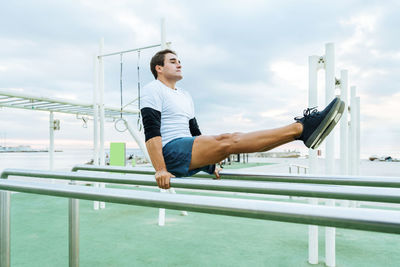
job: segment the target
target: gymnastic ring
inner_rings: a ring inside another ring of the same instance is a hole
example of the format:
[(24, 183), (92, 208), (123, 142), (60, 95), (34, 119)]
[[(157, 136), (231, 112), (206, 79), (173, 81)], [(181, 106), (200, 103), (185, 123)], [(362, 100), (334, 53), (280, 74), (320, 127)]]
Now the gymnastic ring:
[[(125, 132), (127, 129), (127, 125), (126, 127), (125, 120), (122, 118), (120, 118), (116, 120), (114, 124), (114, 128), (119, 132)], [(117, 126), (121, 124), (121, 121), (124, 128)]]

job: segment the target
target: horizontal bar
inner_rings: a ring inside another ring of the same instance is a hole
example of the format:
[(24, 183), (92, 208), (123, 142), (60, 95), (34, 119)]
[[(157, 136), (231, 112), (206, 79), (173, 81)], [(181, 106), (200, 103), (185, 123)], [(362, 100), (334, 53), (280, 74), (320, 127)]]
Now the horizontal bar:
[[(133, 49), (120, 51), (116, 52), (109, 53), (107, 54), (99, 55), (98, 58), (106, 57), (109, 56), (118, 55), (126, 53), (134, 52), (147, 49), (158, 47), (162, 45), (163, 44), (158, 44), (156, 45), (152, 45), (144, 47), (137, 48)], [(167, 45), (171, 44), (171, 42), (167, 42)]]
[(344, 228), (400, 234), (400, 212), (395, 211), (383, 210), (323, 206), (319, 206), (304, 204), (242, 199), (238, 199), (204, 196), (183, 195), (136, 191), (121, 189), (86, 187), (71, 185), (46, 184), (35, 182), (26, 182), (6, 180), (0, 180), (0, 190), (4, 190), (71, 198), (82, 199), (151, 207), (190, 211), (204, 213), (224, 215), (269, 220)]
[[(313, 175), (279, 174), (270, 174), (268, 175), (255, 173), (249, 174), (232, 173), (224, 171), (220, 173), (222, 179), (229, 180), (265, 181), (278, 182), (310, 183), (315, 184), (345, 185), (358, 186), (390, 187), (400, 188), (400, 177), (388, 177), (370, 176), (362, 177), (358, 176), (330, 175)], [(76, 171), (80, 170), (121, 173), (154, 175), (155, 174), (154, 170), (150, 170), (142, 168), (131, 168), (112, 166), (77, 165), (72, 168), (72, 171)], [(213, 175), (203, 174), (197, 174), (192, 177), (201, 178), (213, 178)]]
[[(325, 185), (309, 184), (269, 182), (243, 181), (221, 180), (213, 180), (178, 178), (171, 178), (171, 187), (178, 188), (220, 191), (238, 192), (262, 194), (283, 195), (309, 197), (368, 201), (379, 202), (396, 203), (400, 204), (400, 189), (351, 186)], [(11, 169), (5, 169), (1, 175), (1, 179), (10, 176), (21, 176), (41, 178), (62, 179), (68, 180), (123, 184), (136, 185), (157, 186), (156, 180), (152, 176), (144, 175), (124, 176), (112, 174), (99, 174), (70, 172), (50, 171)]]

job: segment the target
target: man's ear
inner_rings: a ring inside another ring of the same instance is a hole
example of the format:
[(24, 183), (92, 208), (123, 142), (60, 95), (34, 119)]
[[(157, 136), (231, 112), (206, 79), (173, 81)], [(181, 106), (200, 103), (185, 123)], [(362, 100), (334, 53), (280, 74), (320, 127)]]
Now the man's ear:
[(157, 65), (156, 64), (155, 69), (157, 72), (162, 72), (162, 69), (163, 67), (159, 65)]

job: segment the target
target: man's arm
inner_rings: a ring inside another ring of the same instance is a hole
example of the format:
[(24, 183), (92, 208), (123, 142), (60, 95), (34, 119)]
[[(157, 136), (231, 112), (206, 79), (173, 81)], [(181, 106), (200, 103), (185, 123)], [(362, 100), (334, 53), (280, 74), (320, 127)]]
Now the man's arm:
[(162, 141), (161, 136), (157, 136), (150, 139), (146, 142), (146, 147), (148, 151), (151, 160), (154, 168), (155, 168), (156, 172), (155, 176), (157, 183), (160, 188), (166, 189), (170, 188), (170, 178), (172, 177), (176, 177), (167, 171), (164, 159), (162, 152)]
[(157, 110), (147, 107), (140, 110), (142, 115), (145, 135), (146, 145), (149, 155), (156, 172), (155, 176), (157, 183), (160, 188), (166, 189), (170, 188), (170, 179), (173, 175), (167, 171), (164, 159), (162, 152), (162, 140), (160, 131), (161, 123), (161, 112)]

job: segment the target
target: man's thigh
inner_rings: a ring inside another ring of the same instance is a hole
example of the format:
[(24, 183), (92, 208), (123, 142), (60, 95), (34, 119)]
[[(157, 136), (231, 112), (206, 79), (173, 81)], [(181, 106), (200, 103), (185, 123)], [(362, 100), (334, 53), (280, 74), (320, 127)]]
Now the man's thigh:
[(230, 133), (217, 136), (207, 136), (203, 135), (195, 138), (192, 149), (192, 156), (190, 165), (189, 169), (191, 170), (205, 166), (210, 164), (214, 164), (219, 162), (226, 158), (229, 154), (227, 153), (229, 146)]

